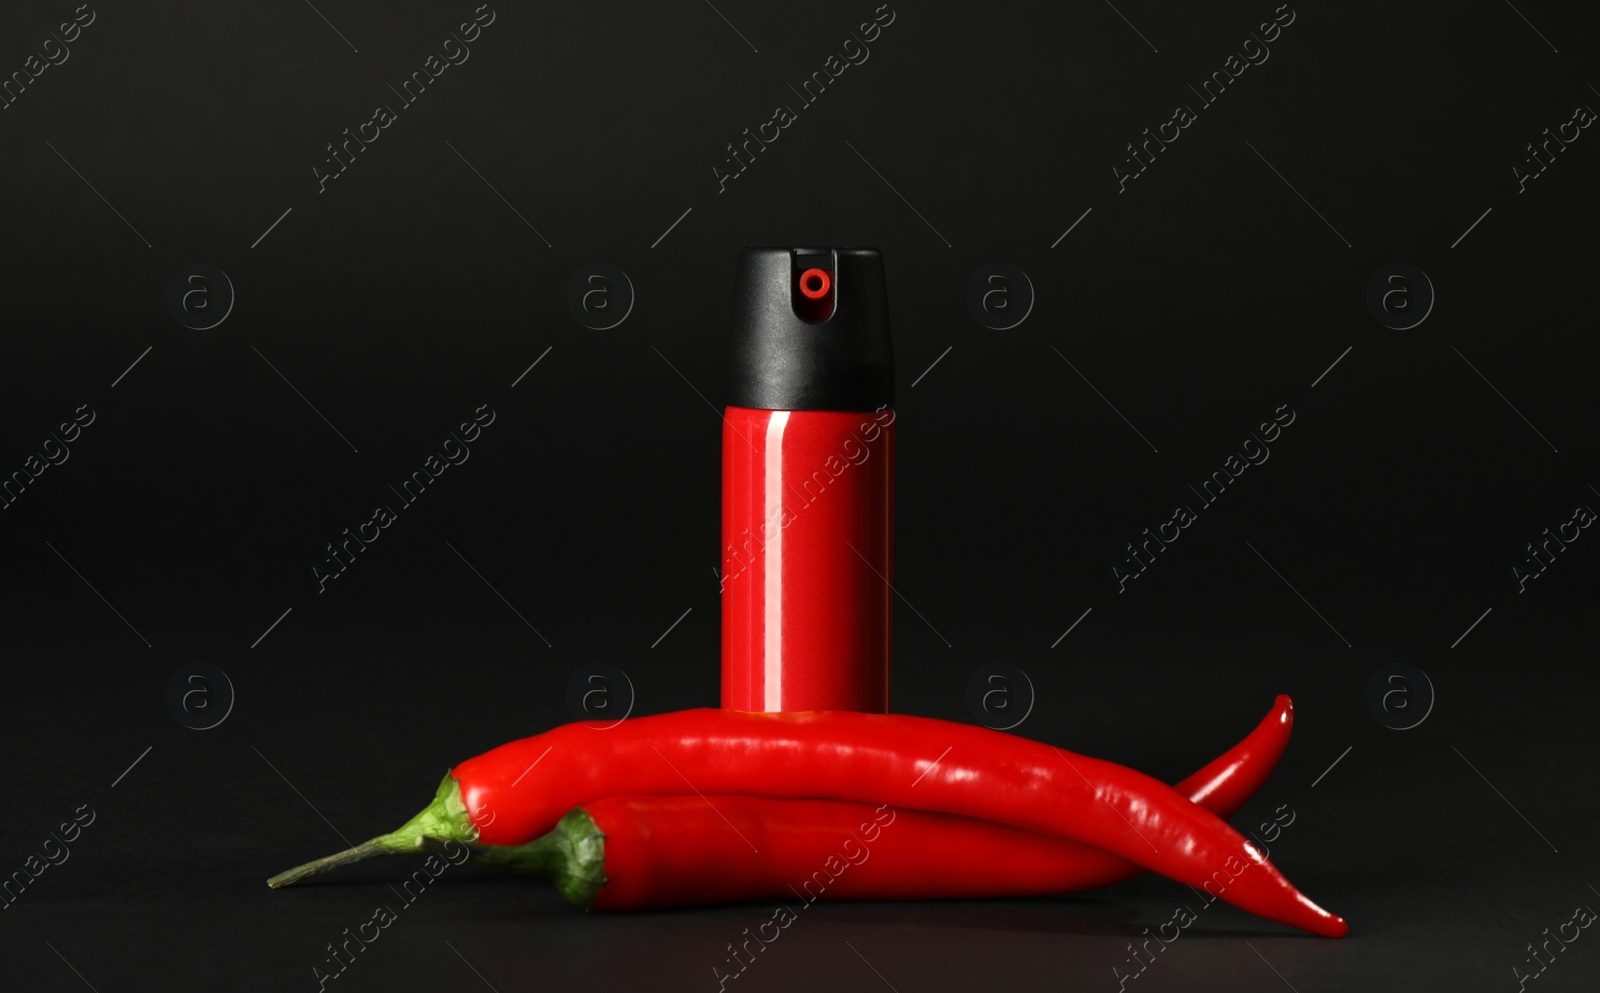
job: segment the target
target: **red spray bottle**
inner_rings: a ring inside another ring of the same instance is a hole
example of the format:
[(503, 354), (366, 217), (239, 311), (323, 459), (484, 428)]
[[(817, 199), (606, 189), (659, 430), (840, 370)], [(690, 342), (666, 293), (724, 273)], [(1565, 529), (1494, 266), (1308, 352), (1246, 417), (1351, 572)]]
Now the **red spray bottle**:
[(833, 709), (888, 712), (894, 459), (893, 364), (882, 258), (876, 249), (745, 248), (738, 263), (726, 381), (728, 401), (723, 428), (722, 559), (722, 707), (750, 711)]

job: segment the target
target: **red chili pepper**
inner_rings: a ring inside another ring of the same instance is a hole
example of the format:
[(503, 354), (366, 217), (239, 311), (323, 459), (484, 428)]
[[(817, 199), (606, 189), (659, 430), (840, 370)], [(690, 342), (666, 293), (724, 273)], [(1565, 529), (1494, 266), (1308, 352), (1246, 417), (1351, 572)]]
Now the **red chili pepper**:
[(1301, 895), (1251, 843), (1220, 819), (1152, 778), (1115, 764), (975, 726), (917, 717), (844, 712), (755, 713), (702, 709), (632, 719), (600, 731), (579, 722), (502, 746), (459, 765), (441, 785), (433, 803), (399, 831), (305, 868), (303, 873), (416, 844), (417, 837), (476, 837), (484, 844), (521, 844), (551, 829), (566, 811), (612, 795), (680, 795), (685, 785), (698, 794), (759, 796), (774, 799), (836, 798), (992, 820), (1094, 846), (1194, 887), (1214, 886), (1216, 895), (1242, 909), (1326, 936), (1342, 936), (1347, 924)]
[(485, 844), (519, 843), (550, 829), (571, 808), (613, 795), (680, 795), (686, 785), (699, 794), (736, 794), (781, 799), (829, 797), (992, 820), (1098, 847), (1196, 888), (1209, 885), (1225, 900), (1245, 910), (1330, 937), (1345, 934), (1347, 924), (1301, 895), (1251, 843), (1220, 819), (1148, 776), (1118, 765), (983, 728), (918, 717), (845, 712), (753, 713), (705, 709), (637, 718), (603, 731), (578, 723), (502, 746), (458, 766), (454, 772), (469, 819)]
[[(1023, 829), (953, 815), (881, 808), (853, 802), (686, 796), (615, 797), (589, 803), (565, 816), (551, 833), (521, 846), (474, 846), (472, 860), (549, 879), (575, 904), (594, 910), (636, 910), (781, 898), (902, 900), (1046, 895), (1096, 888), (1134, 877), (1141, 869), (1109, 853)], [(1292, 702), (1280, 695), (1272, 711), (1249, 736), (1175, 788), (1220, 816), (1231, 816), (1263, 784), (1285, 749), (1292, 726)], [(453, 857), (460, 854), (446, 843), (423, 846)]]

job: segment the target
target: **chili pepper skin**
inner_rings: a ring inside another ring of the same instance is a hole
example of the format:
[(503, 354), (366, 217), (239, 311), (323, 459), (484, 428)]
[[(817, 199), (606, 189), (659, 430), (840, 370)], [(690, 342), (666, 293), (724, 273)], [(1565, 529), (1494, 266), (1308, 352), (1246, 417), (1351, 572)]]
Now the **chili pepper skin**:
[(1251, 843), (1220, 819), (1149, 776), (1122, 766), (976, 726), (905, 715), (832, 712), (756, 713), (703, 709), (636, 718), (602, 731), (579, 722), (499, 747), (456, 767), (462, 801), (485, 844), (517, 843), (547, 830), (572, 808), (612, 795), (680, 795), (686, 785), (699, 794), (760, 796), (775, 799), (833, 798), (963, 815), (1045, 833), (1097, 847), (1198, 889), (1211, 884), (1216, 895), (1242, 909), (1326, 936), (1344, 935), (1347, 924), (1301, 895)]
[(1175, 786), (1176, 790), (1194, 802), (1224, 818), (1232, 817), (1265, 784), (1287, 747), (1294, 723), (1294, 708), (1290, 696), (1280, 694), (1275, 700), (1272, 708), (1253, 731), (1230, 749)]
[[(960, 816), (825, 800), (771, 800), (740, 796), (704, 797), (613, 797), (584, 805), (564, 816), (551, 833), (523, 846), (472, 846), (471, 859), (509, 870), (533, 873), (552, 882), (572, 903), (593, 910), (639, 910), (768, 899), (899, 900), (1047, 895), (1095, 888), (1133, 877), (1140, 868), (1108, 853), (1026, 830)], [(1175, 788), (1223, 817), (1233, 814), (1267, 778), (1284, 750), (1292, 724), (1292, 703), (1281, 695), (1271, 712), (1249, 736)]]
[[(1193, 887), (1203, 888), (1242, 909), (1325, 936), (1342, 936), (1348, 925), (1298, 892), (1254, 845), (1216, 816), (1151, 778), (1125, 767), (984, 728), (913, 716), (830, 712), (756, 713), (700, 709), (632, 719), (600, 731), (578, 722), (502, 746), (459, 765), (453, 772), (459, 795), (444, 782), (434, 803), (399, 831), (368, 843), (385, 851), (414, 846), (426, 822), (446, 822), (454, 838), (473, 831), (484, 844), (518, 844), (544, 833), (575, 806), (616, 795), (678, 795), (687, 784), (694, 792), (787, 799), (829, 797), (992, 820), (1094, 846)], [(275, 876), (279, 886), (317, 869)]]
[[(741, 796), (690, 796), (613, 797), (587, 804), (565, 815), (550, 833), (521, 846), (470, 846), (471, 861), (544, 877), (577, 906), (595, 910), (646, 910), (794, 897), (803, 900), (912, 900), (1050, 895), (1083, 888), (1085, 869), (1101, 880), (1129, 864), (1113, 855), (1031, 831), (962, 816), (824, 800), (774, 800)], [(431, 839), (422, 848), (438, 850)]]
[[(1223, 817), (1230, 817), (1265, 783), (1286, 748), (1293, 725), (1293, 703), (1287, 695), (1278, 696), (1271, 711), (1247, 737), (1176, 786), (1179, 792)], [(405, 854), (426, 837), (430, 848), (455, 858), (458, 850), (445, 848), (446, 843), (476, 839), (476, 830), (462, 830), (466, 812), (454, 777), (446, 776), (432, 805), (400, 830), (274, 876), (268, 884), (276, 888), (333, 868), (377, 855)], [(1050, 837), (1054, 861), (1034, 862), (1030, 870), (1042, 873), (1045, 864), (1057, 866), (1042, 892), (1066, 892), (1109, 885), (1138, 875), (1141, 868), (1105, 851)], [(540, 838), (521, 846), (475, 846), (476, 859), (510, 869), (540, 873), (556, 881), (575, 880), (585, 886), (593, 881), (585, 869), (562, 862), (551, 863)], [(944, 830), (955, 850), (990, 851), (997, 860), (1009, 857), (1006, 844), (1015, 829), (985, 821), (919, 812), (917, 816), (949, 821)], [(946, 872), (950, 862), (942, 857), (923, 869), (925, 873)], [(587, 889), (571, 890), (580, 905), (585, 905)], [(857, 804), (863, 818), (873, 809), (868, 805)], [(1046, 837), (1024, 832), (1031, 838)], [(1013, 862), (1023, 855), (1012, 853)], [(516, 854), (528, 848), (530, 855)]]

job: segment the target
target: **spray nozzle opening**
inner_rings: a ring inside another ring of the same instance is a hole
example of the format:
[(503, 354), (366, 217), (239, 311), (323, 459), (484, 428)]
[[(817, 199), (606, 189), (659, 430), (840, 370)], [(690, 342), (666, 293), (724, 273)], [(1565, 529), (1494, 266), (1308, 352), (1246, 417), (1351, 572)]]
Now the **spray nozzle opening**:
[(808, 300), (820, 300), (826, 297), (831, 287), (831, 278), (825, 270), (813, 267), (806, 270), (800, 275), (799, 286), (801, 292)]

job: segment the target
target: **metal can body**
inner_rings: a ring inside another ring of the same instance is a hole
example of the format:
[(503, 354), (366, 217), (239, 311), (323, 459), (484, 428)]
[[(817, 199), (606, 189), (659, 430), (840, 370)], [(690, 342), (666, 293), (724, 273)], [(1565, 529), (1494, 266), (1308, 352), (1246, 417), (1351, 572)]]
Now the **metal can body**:
[(722, 441), (722, 707), (750, 711), (841, 709), (879, 713), (888, 711), (892, 565), (894, 411), (886, 406), (876, 411), (776, 410), (727, 407)]

